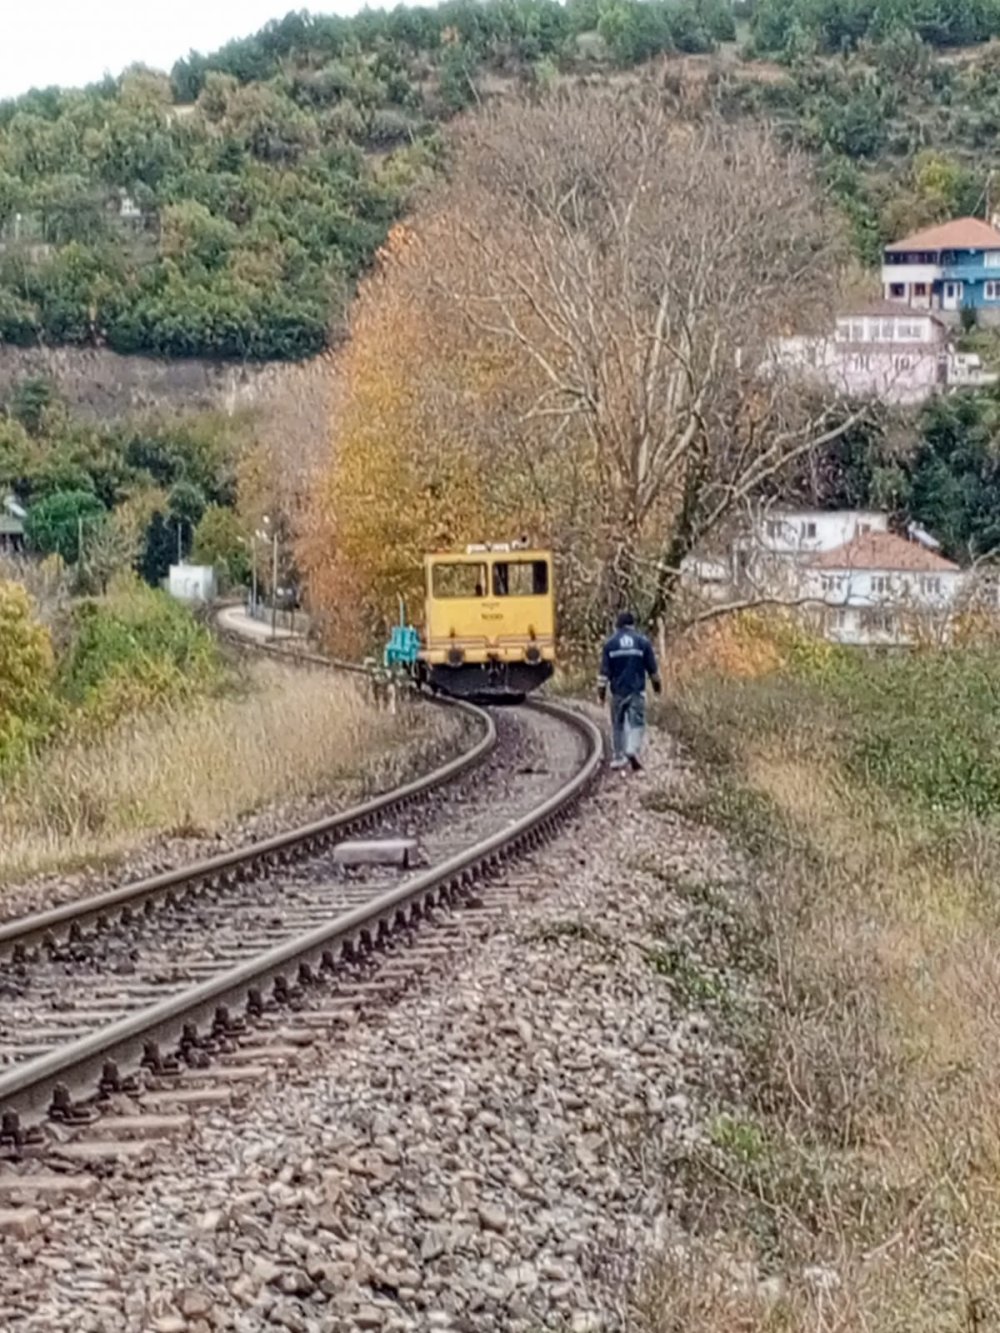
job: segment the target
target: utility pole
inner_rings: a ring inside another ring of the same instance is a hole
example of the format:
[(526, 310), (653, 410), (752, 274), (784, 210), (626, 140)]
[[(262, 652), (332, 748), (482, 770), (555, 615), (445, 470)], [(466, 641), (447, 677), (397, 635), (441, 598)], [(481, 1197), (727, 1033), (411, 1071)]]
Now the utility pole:
[(182, 546), (182, 521), (178, 519), (177, 526), (177, 560), (179, 566), (183, 563)]
[(271, 638), (276, 639), (277, 617), (277, 596), (278, 574), (278, 538), (277, 525), (275, 525), (273, 533), (273, 554), (272, 577), (272, 615)]
[(84, 572), (84, 557), (83, 534), (83, 519), (82, 515), (78, 515), (78, 562), (81, 579)]
[(256, 552), (257, 544), (257, 537), (255, 531), (251, 537), (252, 567), (251, 613), (251, 618), (256, 618), (257, 605), (258, 601), (257, 570), (257, 556)]

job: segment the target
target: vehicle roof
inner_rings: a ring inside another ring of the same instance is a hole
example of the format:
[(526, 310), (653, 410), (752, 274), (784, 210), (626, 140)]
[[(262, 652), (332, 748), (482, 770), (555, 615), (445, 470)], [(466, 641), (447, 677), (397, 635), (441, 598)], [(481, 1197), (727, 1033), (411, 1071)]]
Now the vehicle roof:
[(446, 551), (430, 552), (425, 555), (425, 562), (430, 563), (481, 563), (487, 560), (527, 560), (550, 559), (552, 555), (551, 549), (541, 548), (511, 550), (457, 551)]

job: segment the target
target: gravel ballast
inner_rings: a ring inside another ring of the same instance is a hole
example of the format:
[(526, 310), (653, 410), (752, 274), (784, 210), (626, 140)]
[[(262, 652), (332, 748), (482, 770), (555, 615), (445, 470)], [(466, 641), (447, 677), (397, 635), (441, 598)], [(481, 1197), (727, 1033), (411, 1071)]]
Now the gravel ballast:
[(47, 1211), (24, 1234), (0, 1238), (0, 1327), (42, 1333), (209, 1333), (214, 1330), (346, 1333), (348, 1329), (534, 1333), (543, 1328), (592, 1333), (627, 1327), (626, 1295), (645, 1251), (672, 1240), (681, 1206), (663, 1164), (676, 1143), (698, 1139), (709, 1100), (734, 1069), (706, 996), (740, 985), (701, 957), (712, 986), (680, 986), (663, 961), (683, 948), (696, 906), (674, 881), (733, 884), (738, 874), (723, 844), (711, 831), (641, 805), (641, 794), (685, 787), (692, 779), (665, 738), (653, 736), (644, 775), (610, 775), (555, 841), (507, 873), (524, 891), (487, 935), (470, 923), (443, 972), (340, 1036), (322, 1037), (290, 1071), (276, 1071), (237, 1108), (198, 1115), (184, 1140), (158, 1143), (154, 1165), (103, 1179), (94, 1196)]

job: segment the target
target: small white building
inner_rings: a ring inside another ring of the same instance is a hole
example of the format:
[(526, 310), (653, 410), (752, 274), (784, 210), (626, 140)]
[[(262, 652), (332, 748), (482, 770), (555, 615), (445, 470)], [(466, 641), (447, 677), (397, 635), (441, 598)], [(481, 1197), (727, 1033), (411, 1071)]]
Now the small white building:
[(170, 595), (181, 601), (203, 603), (213, 600), (216, 594), (216, 577), (214, 567), (183, 564), (170, 565), (167, 586)]

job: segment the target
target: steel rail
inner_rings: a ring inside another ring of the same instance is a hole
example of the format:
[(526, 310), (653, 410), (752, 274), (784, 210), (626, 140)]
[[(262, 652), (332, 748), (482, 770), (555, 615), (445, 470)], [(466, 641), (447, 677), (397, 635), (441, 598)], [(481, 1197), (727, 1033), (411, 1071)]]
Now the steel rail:
[(603, 735), (591, 720), (562, 705), (540, 700), (528, 704), (569, 724), (585, 739), (586, 751), (582, 765), (562, 787), (514, 823), (423, 872), (417, 873), (367, 903), (191, 988), (0, 1075), (0, 1138), (18, 1140), (25, 1127), (39, 1123), (54, 1107), (71, 1107), (74, 1098), (99, 1089), (120, 1087), (122, 1077), (147, 1066), (159, 1067), (161, 1042), (191, 1046), (233, 1030), (233, 1008), (243, 1005), (250, 1015), (262, 1013), (269, 1004), (264, 992), (270, 986), (272, 1003), (284, 1002), (295, 992), (375, 944), (394, 929), (415, 922), (438, 903), (451, 901), (476, 880), (489, 875), (506, 857), (542, 841), (593, 780), (603, 760)]
[(35, 945), (66, 935), (72, 938), (83, 929), (104, 918), (126, 915), (139, 909), (151, 910), (157, 901), (247, 878), (252, 871), (289, 863), (301, 855), (327, 846), (347, 833), (365, 828), (378, 816), (391, 811), (459, 777), (483, 761), (498, 743), (494, 721), (485, 711), (463, 701), (436, 701), (465, 713), (478, 721), (483, 733), (474, 746), (425, 775), (343, 811), (227, 853), (137, 881), (97, 895), (0, 924), (0, 959), (13, 954), (16, 958)]

